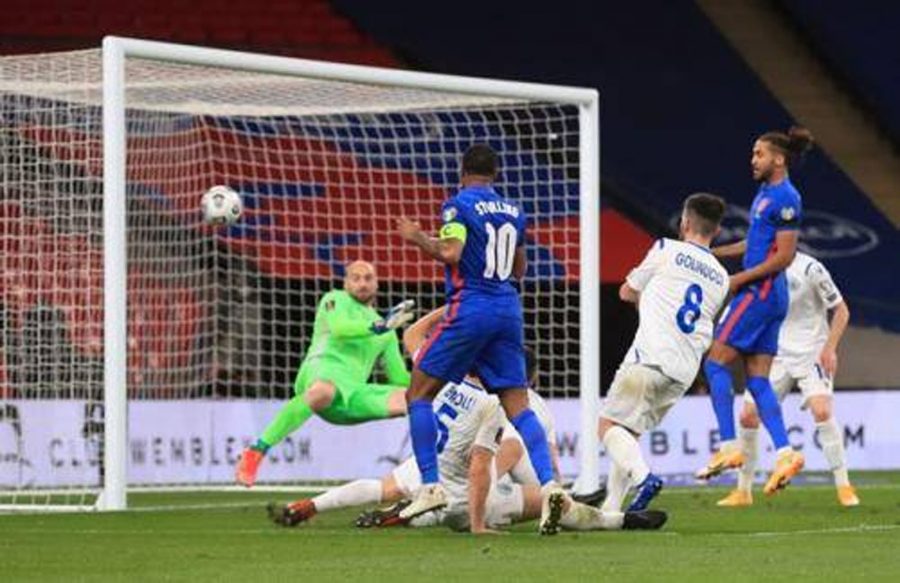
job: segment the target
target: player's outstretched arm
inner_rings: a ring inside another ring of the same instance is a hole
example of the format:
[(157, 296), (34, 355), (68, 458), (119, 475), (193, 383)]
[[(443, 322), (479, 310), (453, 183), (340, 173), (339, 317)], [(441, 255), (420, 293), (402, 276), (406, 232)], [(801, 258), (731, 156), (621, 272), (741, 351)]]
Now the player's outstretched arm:
[(354, 317), (345, 298), (339, 294), (330, 293), (325, 295), (320, 303), (319, 312), (325, 320), (330, 334), (336, 338), (356, 338), (372, 335), (371, 324), (364, 320)]
[(712, 251), (715, 257), (723, 259), (738, 257), (743, 256), (746, 250), (746, 240), (742, 240), (737, 242), (719, 246), (713, 248)]
[(639, 302), (640, 293), (629, 285), (627, 281), (620, 286), (619, 291), (619, 296), (622, 301), (635, 304)]
[(422, 232), (419, 222), (402, 217), (396, 220), (398, 232), (403, 239), (412, 243), (421, 249), (432, 258), (449, 265), (457, 265), (461, 258), (464, 245), (464, 241), (453, 236), (439, 238), (431, 237)]
[(491, 532), (486, 526), (486, 503), (491, 484), (490, 467), (493, 461), (493, 451), (477, 445), (472, 448), (469, 466), (468, 505), (471, 532), (476, 534)]
[(782, 271), (788, 267), (793, 260), (796, 252), (798, 233), (796, 229), (785, 229), (777, 232), (775, 243), (775, 252), (764, 261), (755, 267), (739, 272), (731, 277), (731, 289), (734, 291), (754, 281)]
[(421, 318), (407, 328), (403, 335), (403, 344), (408, 354), (413, 355), (423, 345), (426, 338), (430, 332), (444, 314), (446, 310), (445, 305), (434, 310)]
[(850, 311), (845, 301), (841, 301), (838, 305), (833, 308), (832, 313), (828, 338), (820, 356), (820, 360), (823, 367), (830, 377), (834, 378), (836, 374), (838, 365), (837, 350), (842, 337), (848, 325), (850, 317)]

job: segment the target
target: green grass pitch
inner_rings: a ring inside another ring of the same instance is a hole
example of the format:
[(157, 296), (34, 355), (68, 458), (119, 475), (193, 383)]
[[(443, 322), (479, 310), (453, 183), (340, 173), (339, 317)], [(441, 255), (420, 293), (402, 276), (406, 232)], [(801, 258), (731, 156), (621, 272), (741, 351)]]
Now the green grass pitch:
[(752, 509), (719, 509), (713, 505), (726, 489), (703, 487), (664, 490), (653, 506), (670, 511), (670, 522), (659, 532), (564, 533), (555, 537), (538, 537), (533, 523), (518, 526), (506, 535), (483, 537), (452, 533), (441, 528), (362, 531), (351, 526), (356, 509), (317, 517), (310, 523), (290, 530), (269, 524), (263, 507), (268, 500), (289, 500), (290, 495), (249, 492), (209, 493), (132, 494), (129, 501), (136, 511), (108, 514), (0, 515), (0, 580), (223, 581), (427, 580), (568, 581), (608, 578), (619, 580), (791, 581), (804, 580), (900, 580), (900, 473), (871, 473), (858, 476), (862, 506), (854, 509), (839, 508), (831, 486), (795, 486), (771, 500), (758, 495)]

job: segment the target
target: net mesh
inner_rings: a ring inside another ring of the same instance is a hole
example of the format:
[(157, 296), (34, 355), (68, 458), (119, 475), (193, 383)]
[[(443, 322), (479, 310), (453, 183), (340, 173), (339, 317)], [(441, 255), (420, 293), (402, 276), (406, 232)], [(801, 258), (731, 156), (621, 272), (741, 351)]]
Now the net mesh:
[[(570, 397), (578, 394), (578, 110), (570, 106), (244, 72), (128, 58), (127, 63), (128, 399), (157, 405), (171, 400), (282, 399), (292, 394), (292, 380), (310, 339), (316, 303), (323, 293), (341, 285), (344, 264), (356, 258), (374, 262), (381, 284), (377, 306), (383, 310), (403, 299), (414, 297), (423, 312), (443, 303), (443, 275), (439, 266), (392, 235), (398, 215), (418, 219), (426, 230), (437, 231), (440, 204), (457, 187), (460, 154), (472, 143), (488, 142), (501, 154), (502, 170), (497, 189), (523, 205), (529, 218), (529, 273), (523, 285), (527, 340), (539, 356), (539, 388), (548, 397)], [(46, 504), (59, 491), (34, 493), (41, 488), (70, 488), (66, 502), (86, 503), (102, 482), (102, 130), (100, 52), (76, 52), (0, 59), (0, 189), (0, 244), (2, 248), (2, 350), (0, 354), (0, 432), (0, 492)], [(200, 222), (199, 198), (213, 184), (227, 184), (240, 193), (247, 210), (237, 225), (213, 229)], [(131, 466), (153, 455), (153, 439), (131, 414)], [(43, 443), (65, 442), (49, 458), (33, 460)], [(262, 427), (235, 427), (234, 434), (248, 438)]]

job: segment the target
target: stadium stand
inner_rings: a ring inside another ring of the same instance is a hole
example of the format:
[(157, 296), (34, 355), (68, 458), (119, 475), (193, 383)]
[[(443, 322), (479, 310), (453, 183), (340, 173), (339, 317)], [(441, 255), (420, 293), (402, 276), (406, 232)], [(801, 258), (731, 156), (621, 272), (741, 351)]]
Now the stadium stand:
[[(764, 87), (692, 1), (683, 0), (617, 4), (614, 8), (581, 2), (541, 14), (503, 9), (502, 4), (487, 6), (465, 0), (446, 11), (424, 2), (398, 1), (388, 11), (359, 0), (335, 0), (335, 5), (378, 39), (391, 42), (399, 53), (421, 66), (442, 72), (479, 74), (527, 80), (561, 81), (601, 88), (602, 173), (607, 184), (625, 192), (635, 206), (649, 209), (647, 228), (656, 234), (666, 229), (684, 194), (705, 189), (725, 196), (744, 208), (748, 206), (755, 189), (749, 177), (749, 151), (753, 138), (765, 130), (786, 127), (792, 122), (787, 112)], [(808, 213), (805, 240), (821, 256), (854, 303), (854, 322), (900, 330), (900, 291), (881, 275), (881, 267), (891, 262), (899, 234), (892, 224), (820, 149), (795, 174), (795, 181), (805, 194)], [(445, 25), (437, 29), (414, 25), (439, 18)], [(484, 50), (487, 44), (470, 40), (489, 39), (491, 50)], [(493, 26), (502, 17), (505, 27)], [(621, 58), (626, 45), (628, 58)]]
[(805, 31), (817, 50), (841, 75), (864, 103), (873, 110), (896, 144), (900, 147), (900, 42), (896, 34), (896, 26), (900, 19), (900, 4), (883, 1), (867, 3), (864, 8), (846, 3), (834, 2), (816, 2), (812, 0), (783, 0), (782, 4), (794, 21)]
[(103, 35), (110, 34), (258, 51), (377, 66), (394, 66), (398, 63), (389, 50), (374, 42), (355, 27), (353, 23), (334, 11), (326, 0), (271, 0), (262, 11), (256, 3), (239, 1), (199, 0), (189, 3), (172, 0), (119, 2), (115, 0), (93, 0), (83, 3), (74, 3), (63, 0), (10, 0), (4, 3), (4, 16), (0, 21), (0, 49), (5, 54), (96, 47)]

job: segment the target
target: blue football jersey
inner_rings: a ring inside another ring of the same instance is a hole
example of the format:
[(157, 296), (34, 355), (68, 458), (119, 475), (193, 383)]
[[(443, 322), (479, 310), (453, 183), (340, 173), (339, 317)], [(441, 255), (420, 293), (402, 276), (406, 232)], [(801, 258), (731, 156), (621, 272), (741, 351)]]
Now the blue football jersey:
[(463, 291), (492, 296), (517, 296), (517, 291), (511, 280), (516, 249), (524, 245), (526, 233), (526, 217), (520, 206), (501, 197), (491, 186), (471, 186), (463, 189), (445, 203), (442, 208), (443, 233), (453, 222), (465, 227), (465, 242), (461, 259), (458, 265), (446, 267), (446, 290), (448, 301), (457, 293)]
[[(783, 230), (795, 230), (799, 228), (802, 218), (802, 205), (801, 196), (789, 179), (785, 178), (781, 183), (774, 185), (765, 184), (761, 185), (751, 207), (750, 223), (746, 241), (747, 246), (743, 261), (744, 268), (749, 269), (763, 263), (775, 250), (777, 232)], [(788, 294), (786, 278), (782, 271), (750, 285), (754, 290), (758, 287), (761, 299), (765, 299), (773, 291), (778, 301), (777, 304), (786, 306)]]
[(744, 269), (749, 269), (762, 263), (774, 250), (777, 231), (789, 229), (799, 229), (802, 217), (802, 197), (787, 177), (785, 180), (776, 185), (761, 185), (751, 207), (750, 223), (747, 238), (747, 246), (743, 262)]

